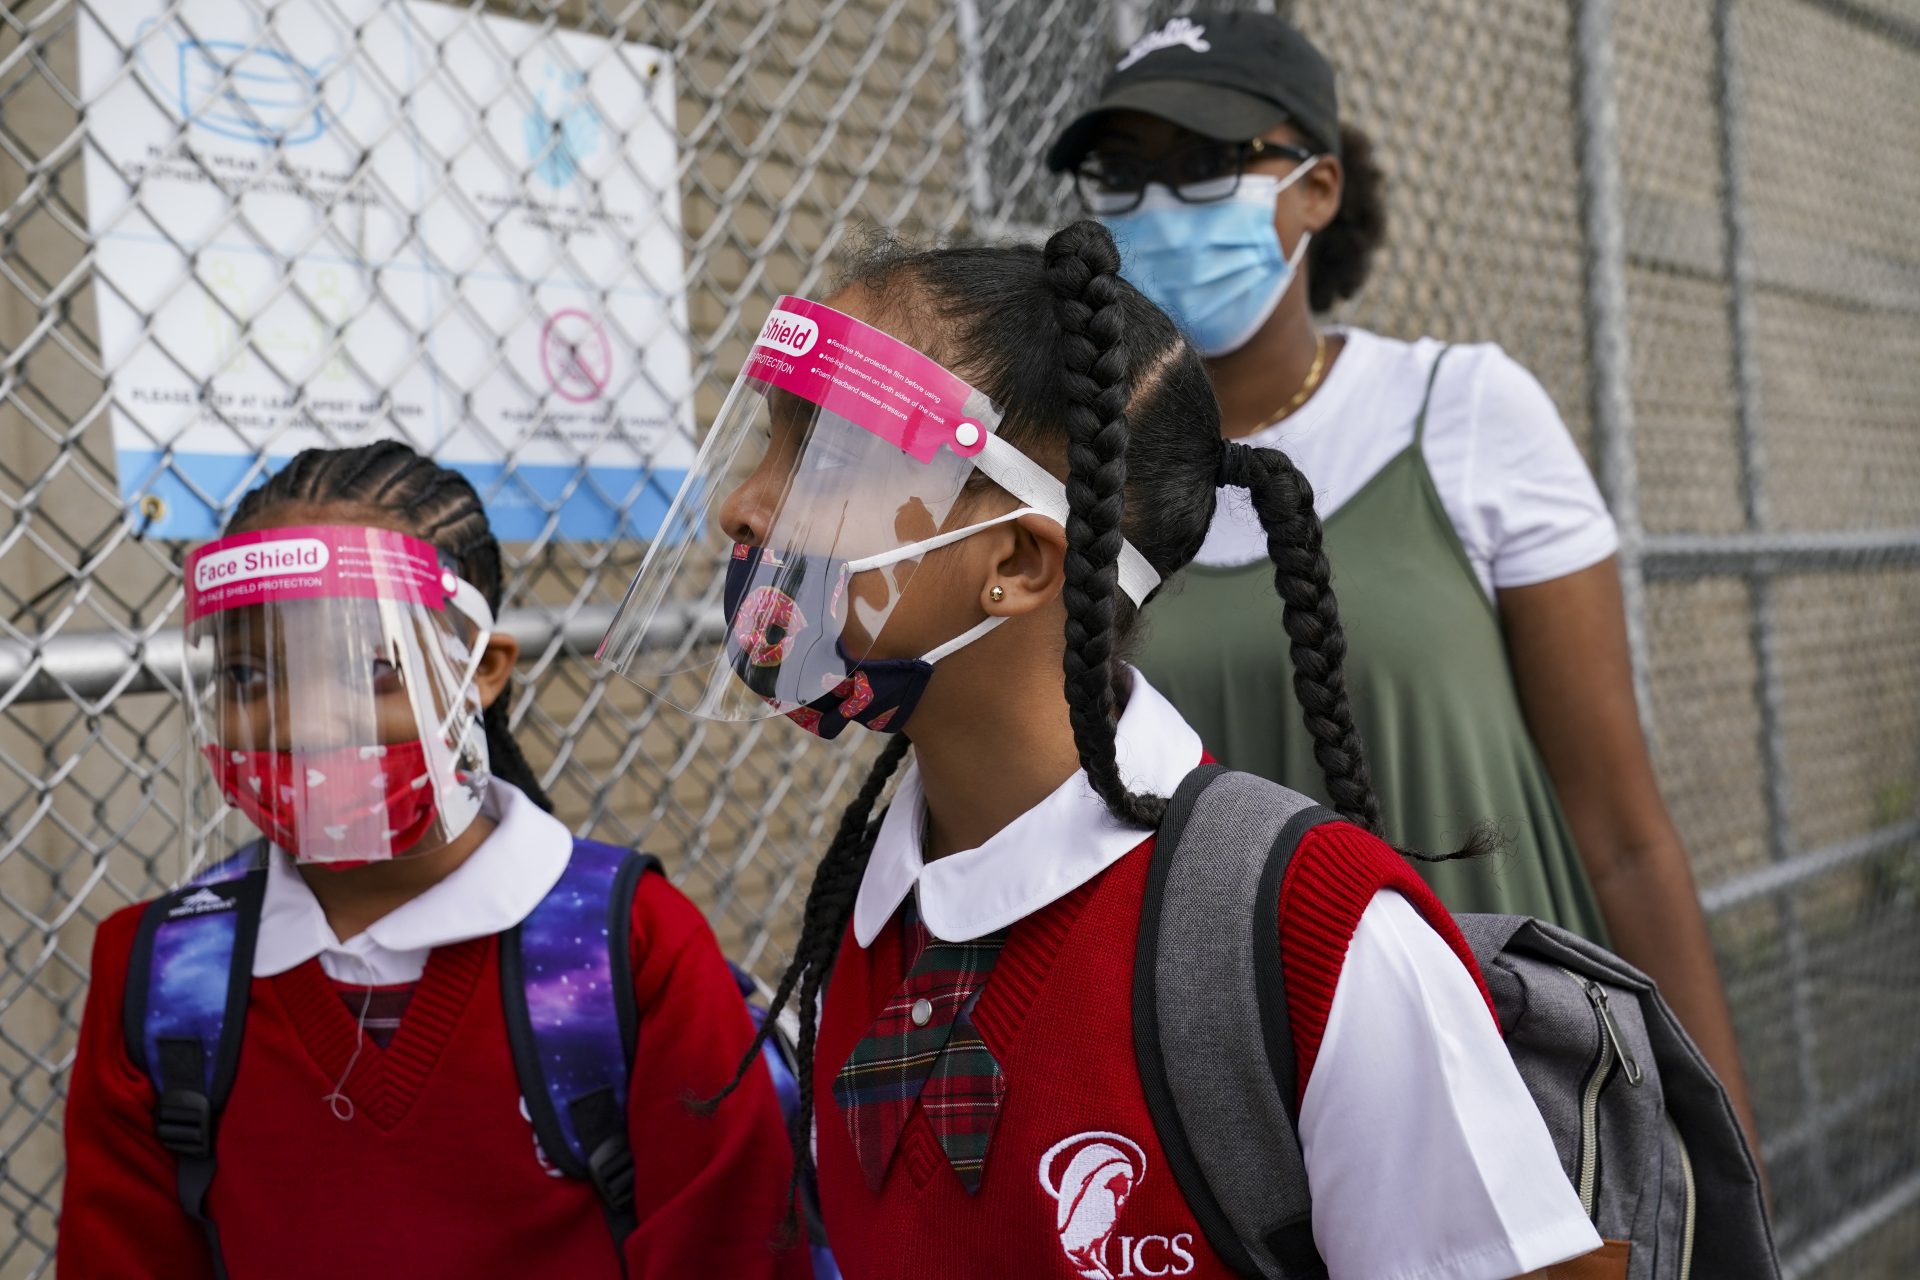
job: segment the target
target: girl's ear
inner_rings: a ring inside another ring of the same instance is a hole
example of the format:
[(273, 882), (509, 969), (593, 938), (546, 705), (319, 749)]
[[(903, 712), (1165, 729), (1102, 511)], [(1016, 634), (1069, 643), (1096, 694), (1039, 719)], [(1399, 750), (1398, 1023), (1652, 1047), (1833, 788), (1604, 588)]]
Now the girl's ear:
[(1320, 154), (1312, 167), (1294, 187), (1299, 193), (1301, 222), (1308, 231), (1317, 234), (1326, 228), (1338, 214), (1344, 188), (1344, 172), (1339, 157), (1328, 154)]
[(991, 616), (1019, 617), (1047, 605), (1059, 595), (1064, 583), (1065, 530), (1046, 516), (1028, 514), (1006, 525), (987, 579), (981, 586), (980, 607)]
[(474, 678), (482, 707), (490, 707), (506, 687), (518, 659), (519, 647), (518, 640), (511, 635), (496, 630), (489, 633)]

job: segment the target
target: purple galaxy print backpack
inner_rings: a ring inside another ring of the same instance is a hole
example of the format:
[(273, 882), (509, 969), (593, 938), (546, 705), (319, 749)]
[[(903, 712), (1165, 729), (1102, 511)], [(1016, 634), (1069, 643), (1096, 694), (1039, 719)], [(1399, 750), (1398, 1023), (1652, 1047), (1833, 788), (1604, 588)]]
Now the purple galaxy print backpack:
[[(640, 1031), (631, 992), (631, 903), (643, 875), (661, 870), (657, 858), (630, 850), (578, 838), (561, 879), (526, 919), (500, 937), (503, 1006), (516, 1074), (541, 1149), (560, 1173), (592, 1183), (617, 1241), (634, 1230), (634, 1158), (626, 1128), (628, 1086)], [(206, 1213), (206, 1196), (215, 1172), (214, 1133), (236, 1069), (251, 986), (252, 959), (265, 885), (261, 846), (256, 842), (186, 886), (148, 905), (135, 943), (123, 1015), (130, 1057), (156, 1088), (156, 1134), (176, 1158), (181, 1203), (207, 1233), (216, 1275), (225, 1280), (218, 1230)], [(784, 1113), (791, 1119), (799, 1104), (792, 1038), (782, 1031), (768, 1038), (764, 1055)], [(810, 1187), (804, 1200), (816, 1280), (840, 1280), (824, 1242)], [(757, 1027), (766, 1019), (751, 979), (735, 967), (734, 976)]]

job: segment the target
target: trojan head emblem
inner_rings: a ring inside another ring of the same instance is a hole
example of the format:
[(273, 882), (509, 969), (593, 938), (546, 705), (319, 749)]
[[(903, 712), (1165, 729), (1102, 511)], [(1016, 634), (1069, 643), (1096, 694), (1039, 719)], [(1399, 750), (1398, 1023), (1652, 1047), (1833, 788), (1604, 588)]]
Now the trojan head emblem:
[(1042, 1188), (1056, 1203), (1056, 1232), (1065, 1256), (1083, 1280), (1113, 1280), (1115, 1274), (1105, 1260), (1121, 1211), (1146, 1174), (1145, 1154), (1137, 1143), (1119, 1134), (1096, 1131), (1076, 1135), (1054, 1145), (1040, 1159), (1038, 1175)]

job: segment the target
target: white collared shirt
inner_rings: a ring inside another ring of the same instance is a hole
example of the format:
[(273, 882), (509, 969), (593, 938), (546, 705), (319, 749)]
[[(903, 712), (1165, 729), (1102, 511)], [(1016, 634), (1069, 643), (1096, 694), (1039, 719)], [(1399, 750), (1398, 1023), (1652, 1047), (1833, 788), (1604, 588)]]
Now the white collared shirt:
[[(1313, 1234), (1333, 1280), (1499, 1280), (1591, 1251), (1601, 1245), (1558, 1161), (1552, 1141), (1508, 1054), (1477, 986), (1446, 943), (1400, 894), (1383, 890), (1368, 904), (1352, 939), (1299, 1115), (1300, 1138), (1314, 1198)], [(908, 768), (883, 821), (855, 903), (854, 932), (861, 947), (870, 945), (910, 891), (918, 890), (921, 915), (931, 934), (945, 941), (968, 941), (999, 930), (1073, 892), (1141, 844), (1143, 832), (1114, 820), (1081, 771), (982, 845), (924, 864), (921, 854), (925, 809), (917, 768)], [(1115, 738), (1122, 777), (1134, 791), (1169, 796), (1202, 756), (1200, 738), (1137, 671)]]
[[(1113, 817), (1081, 771), (977, 849), (957, 852), (924, 865), (922, 856), (925, 809), (917, 765), (907, 767), (884, 819), (854, 906), (854, 931), (860, 946), (867, 947), (916, 885), (922, 919), (934, 937), (951, 942), (969, 941), (1000, 930), (1072, 892), (1141, 844), (1144, 832)], [(1121, 777), (1134, 792), (1168, 796), (1201, 758), (1202, 742), (1168, 702), (1136, 672), (1129, 701), (1117, 728), (1116, 753)], [(1031, 857), (1032, 849), (1048, 849), (1050, 857)]]
[(271, 853), (253, 967), (254, 977), (277, 976), (318, 955), (324, 972), (338, 981), (381, 986), (418, 982), (432, 949), (504, 931), (522, 921), (558, 881), (572, 853), (572, 836), (564, 824), (538, 807), (513, 785), (494, 777), (481, 811), (498, 823), (492, 833), (446, 878), (344, 942), (337, 938), (316, 898), (287, 855), (277, 848)]

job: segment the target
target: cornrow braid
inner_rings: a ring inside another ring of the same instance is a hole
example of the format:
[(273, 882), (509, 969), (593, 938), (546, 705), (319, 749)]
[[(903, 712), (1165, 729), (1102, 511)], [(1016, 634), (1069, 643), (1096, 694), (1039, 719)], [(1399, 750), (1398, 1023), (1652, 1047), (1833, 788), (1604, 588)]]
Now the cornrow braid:
[(1310, 483), (1286, 455), (1275, 449), (1250, 449), (1249, 491), (1268, 543), (1268, 553), (1275, 566), (1275, 586), (1283, 604), (1283, 625), (1289, 637), (1294, 689), (1335, 809), (1350, 821), (1376, 835), (1382, 834), (1381, 814), (1361, 739), (1351, 712), (1343, 671), (1346, 643), (1331, 582), (1331, 573)]
[(1126, 508), (1128, 404), (1132, 394), (1117, 251), (1109, 234), (1095, 224), (1081, 221), (1055, 234), (1044, 249), (1046, 276), (1056, 293), (1068, 439), (1066, 551), (1062, 597), (1066, 613), (1065, 690), (1077, 752), (1092, 787), (1116, 817), (1143, 827), (1156, 827), (1165, 809), (1165, 799), (1132, 793), (1120, 776), (1116, 757), (1115, 698), (1116, 596)]
[[(496, 615), (501, 608), (504, 582), (502, 554), (478, 494), (466, 477), (423, 456), (403, 442), (389, 439), (349, 448), (304, 450), (263, 484), (243, 495), (228, 522), (229, 529), (255, 521), (277, 507), (290, 504), (354, 503), (406, 516), (416, 534), (453, 558), (463, 577), (479, 589)], [(510, 686), (483, 710), (482, 720), (493, 773), (517, 787), (545, 811), (553, 805), (510, 730)]]
[(798, 990), (796, 1063), (800, 1098), (788, 1129), (794, 1164), (785, 1229), (790, 1234), (799, 1222), (802, 1189), (812, 1184), (814, 1165), (811, 1142), (814, 1113), (814, 1057), (820, 993), (831, 970), (848, 927), (877, 833), (877, 823), (870, 822), (874, 807), (911, 745), (903, 735), (893, 735), (874, 763), (862, 787), (845, 810), (833, 840), (815, 872), (803, 910), (801, 933), (791, 960), (776, 987), (767, 1015), (732, 1078), (715, 1096), (695, 1105), (697, 1110), (710, 1110), (735, 1091), (775, 1030), (776, 1020)]

